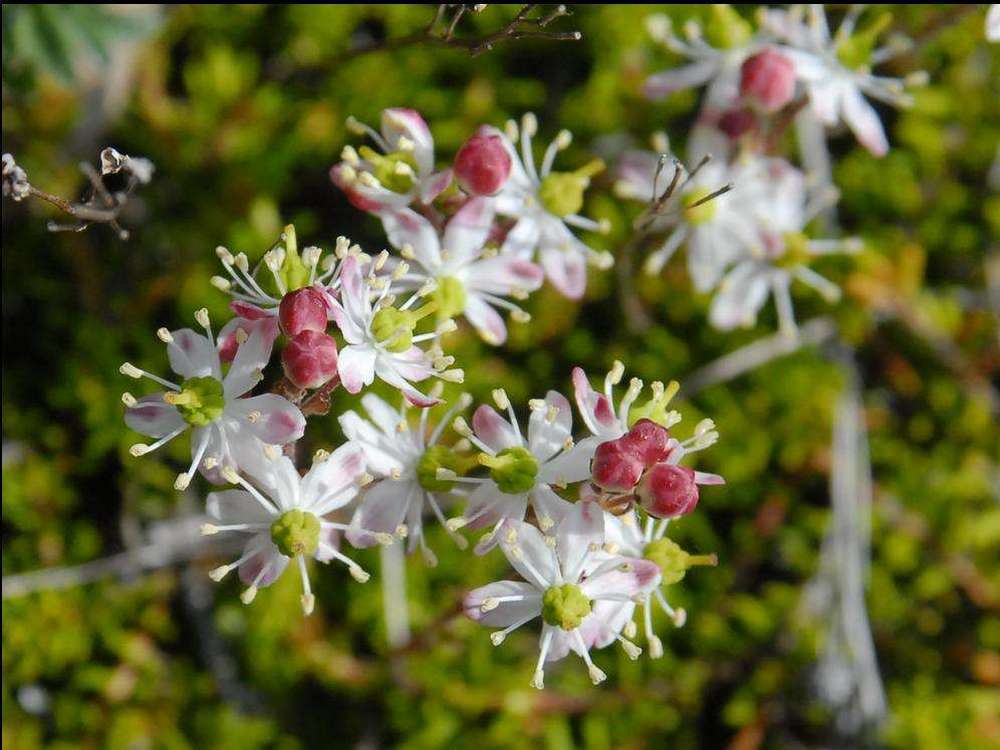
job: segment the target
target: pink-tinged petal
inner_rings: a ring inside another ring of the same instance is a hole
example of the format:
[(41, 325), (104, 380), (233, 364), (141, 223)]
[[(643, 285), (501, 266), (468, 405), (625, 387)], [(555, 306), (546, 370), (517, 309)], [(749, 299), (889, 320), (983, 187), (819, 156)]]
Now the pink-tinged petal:
[(381, 214), (383, 226), (390, 243), (396, 248), (401, 250), (405, 246), (410, 246), (414, 253), (415, 259), (425, 270), (434, 271), (441, 266), (440, 246), (437, 231), (427, 219), (408, 208), (394, 210), (386, 211)]
[(253, 321), (277, 316), (277, 308), (273, 308), (268, 310), (244, 301), (235, 300), (230, 303), (230, 308), (237, 317)]
[(394, 470), (403, 471), (404, 465), (394, 449), (393, 440), (396, 436), (388, 437), (374, 428), (369, 422), (351, 410), (337, 417), (346, 438), (363, 450), (367, 471), (377, 477), (389, 476)]
[(599, 599), (605, 596), (621, 596), (632, 597), (650, 592), (658, 585), (661, 579), (661, 572), (659, 566), (650, 561), (639, 558), (621, 558), (621, 563), (628, 568), (624, 571), (620, 566), (584, 580), (579, 586), (590, 599)]
[(598, 392), (593, 389), (584, 371), (578, 367), (574, 367), (572, 374), (575, 399), (580, 413), (589, 430), (596, 435), (606, 435), (611, 431), (617, 432), (611, 437), (618, 437), (622, 432), (612, 405), (604, 394)]
[(529, 494), (529, 500), (540, 523), (548, 527), (554, 524), (558, 524), (572, 508), (573, 504), (558, 495), (548, 486), (544, 484), (538, 484)]
[(324, 563), (328, 563), (335, 558), (333, 552), (340, 550), (340, 532), (337, 528), (323, 527), (320, 533), (320, 539), (319, 544), (314, 556), (317, 561)]
[(406, 351), (389, 355), (381, 355), (378, 365), (386, 364), (401, 377), (409, 381), (420, 382), (433, 375), (433, 366), (426, 352), (415, 345)]
[(376, 353), (374, 349), (366, 346), (349, 345), (340, 350), (338, 362), (338, 371), (343, 386), (348, 393), (356, 394), (365, 386), (369, 385), (374, 381)]
[(726, 483), (724, 478), (721, 476), (716, 474), (697, 471), (695, 473), (695, 483), (701, 485), (723, 485)]
[(591, 616), (587, 617), (580, 627), (585, 643), (592, 648), (604, 648), (612, 644), (617, 640), (617, 636), (633, 618), (636, 606), (635, 602), (623, 602), (604, 600), (593, 603)]
[(842, 86), (836, 79), (830, 79), (828, 71), (825, 78), (813, 84), (807, 86), (811, 110), (818, 120), (828, 127), (833, 127), (837, 122), (841, 104)]
[(425, 204), (430, 204), (442, 193), (448, 188), (452, 181), (453, 173), (451, 169), (446, 169), (442, 171), (434, 173), (425, 179), (421, 180), (419, 188), (420, 191), (419, 196), (421, 202)]
[(479, 255), (489, 235), (495, 215), (493, 201), (488, 198), (478, 197), (467, 200), (449, 221), (445, 229), (443, 240), (443, 247), (448, 252), (449, 261), (462, 266)]
[(660, 155), (649, 151), (631, 150), (625, 152), (620, 159), (616, 169), (616, 178), (627, 186), (627, 193), (621, 196), (644, 202), (652, 201), (655, 174), (659, 164)]
[(861, 144), (876, 157), (883, 157), (888, 151), (888, 144), (885, 132), (879, 116), (871, 104), (867, 102), (859, 90), (855, 86), (845, 88), (843, 95), (843, 115), (846, 122)]
[(261, 534), (250, 539), (244, 549), (244, 554), (254, 549), (260, 550), (240, 565), (238, 571), (241, 582), (248, 586), (255, 585), (260, 589), (269, 586), (283, 573), (289, 562), (289, 558), (285, 557), (271, 541), (267, 535)]
[[(360, 262), (356, 256), (348, 255), (341, 264), (341, 306), (348, 315), (353, 326), (363, 327), (370, 316), (371, 306), (368, 287), (364, 281)], [(344, 329), (345, 337), (348, 332)], [(337, 319), (339, 326), (341, 320)]]
[(226, 400), (239, 397), (251, 390), (261, 380), (263, 370), (269, 362), (275, 338), (267, 328), (258, 325), (250, 332), (246, 341), (239, 345), (231, 366), (223, 381)]
[(195, 428), (192, 433), (192, 439), (196, 445), (198, 440), (197, 432), (202, 429), (209, 430), (208, 444), (204, 456), (212, 458), (215, 463), (210, 469), (206, 467), (205, 461), (202, 461), (199, 467), (199, 473), (209, 482), (216, 485), (225, 485), (230, 483), (223, 475), (223, 469), (228, 468), (238, 469), (239, 462), (236, 458), (235, 451), (228, 440), (223, 441), (221, 424), (217, 422), (206, 428)]
[(484, 404), (477, 408), (473, 415), (472, 426), (476, 436), (486, 445), (494, 451), (499, 452), (507, 448), (521, 446), (521, 438), (517, 431), (491, 407)]
[(278, 394), (263, 394), (255, 397), (236, 399), (228, 403), (225, 410), (226, 416), (237, 420), (243, 429), (266, 444), (281, 445), (300, 439), (304, 432), (306, 420), (299, 408)]
[(208, 376), (221, 377), (221, 370), (217, 352), (206, 336), (197, 333), (191, 329), (184, 328), (171, 332), (172, 340), (167, 346), (167, 351), (171, 369), (183, 378), (203, 377)]
[(413, 155), (418, 165), (420, 175), (426, 175), (433, 169), (434, 149), (434, 141), (430, 130), (425, 120), (416, 110), (408, 108), (388, 108), (382, 111), (381, 124), (381, 133), (393, 151), (399, 150), (399, 142), (401, 137), (407, 138), (414, 146)]
[(144, 435), (155, 438), (159, 438), (187, 425), (176, 408), (163, 400), (163, 392), (138, 398), (136, 406), (127, 408), (125, 415), (125, 423), (131, 429)]
[(590, 477), (590, 464), (597, 447), (604, 438), (598, 437), (589, 437), (578, 442), (568, 451), (564, 451), (551, 460), (543, 464), (539, 472), (538, 481), (553, 484), (566, 484), (581, 481)]
[[(466, 616), (470, 619), (488, 627), (503, 628), (525, 620), (533, 615), (537, 616), (541, 614), (541, 593), (530, 584), (516, 581), (498, 581), (468, 592), (463, 599), (463, 609)], [(496, 607), (485, 612), (482, 611), (482, 605), (487, 599), (508, 597), (519, 596), (524, 597), (521, 601), (502, 602)]]
[(566, 631), (559, 627), (551, 626), (547, 624), (543, 626), (542, 637), (548, 632), (552, 632), (548, 651), (546, 655), (546, 662), (554, 662), (559, 661), (566, 657), (571, 651), (578, 652), (579, 648), (574, 631)]
[(558, 562), (554, 550), (549, 546), (541, 532), (535, 526), (518, 520), (506, 519), (497, 533), (501, 548), (513, 568), (527, 581), (542, 589), (546, 588), (558, 580)]
[(206, 504), (209, 516), (223, 524), (261, 523), (270, 524), (274, 519), (248, 491), (231, 489), (209, 493)]
[(538, 245), (541, 233), (539, 222), (530, 216), (519, 219), (515, 225), (509, 231), (501, 247), (501, 255), (512, 255), (524, 259), (530, 259)]
[(390, 208), (401, 206), (405, 206), (408, 201), (406, 196), (392, 193), (384, 188), (372, 188), (346, 179), (343, 172), (344, 164), (336, 164), (331, 168), (330, 173), (331, 180), (345, 195), (350, 203), (360, 210), (375, 214)]
[(253, 319), (242, 317), (232, 319), (220, 330), (217, 336), (217, 344), (221, 363), (232, 363), (239, 347), (237, 332), (242, 329), (248, 337), (256, 330), (260, 330), (273, 348), (273, 343), (280, 331), (277, 316), (265, 316), (260, 318)]
[(480, 260), (469, 265), (466, 270), (466, 283), (467, 289), (491, 293), (502, 296), (509, 296), (514, 290), (533, 291), (539, 289), (544, 280), (544, 272), (540, 266), (514, 254), (510, 254)]
[(359, 483), (365, 469), (365, 459), (362, 447), (349, 443), (339, 447), (324, 460), (315, 462), (301, 481), (301, 499), (304, 506), (312, 508), (317, 515), (322, 515), (343, 506), (358, 493)]
[(540, 253), (541, 264), (549, 281), (566, 297), (576, 300), (582, 297), (586, 288), (586, 260), (583, 254), (575, 249), (560, 249), (551, 247), (542, 249)]
[(567, 438), (571, 436), (572, 428), (572, 409), (569, 402), (562, 394), (550, 390), (544, 399), (545, 408), (531, 409), (528, 428), (528, 447), (532, 454), (541, 462), (545, 462), (564, 448)]
[(501, 315), (483, 299), (477, 295), (467, 295), (464, 315), (467, 320), (487, 343), (496, 346), (502, 345), (507, 340), (507, 327)]
[(604, 543), (604, 531), (605, 527), (604, 512), (596, 503), (582, 501), (573, 504), (555, 528), (556, 548), (565, 580), (571, 582), (577, 581), (580, 577), (586, 559), (591, 553), (592, 546), (601, 547)]
[(468, 525), (468, 529), (478, 529), (493, 525), (502, 519), (509, 518), (517, 520), (523, 519), (527, 508), (527, 499), (525, 495), (509, 495), (502, 493), (496, 485), (491, 482), (485, 482), (475, 489), (469, 497), (467, 507), (464, 513), (464, 517), (471, 520)]
[(370, 487), (363, 495), (360, 506), (352, 519), (351, 528), (346, 533), (346, 537), (353, 546), (361, 548), (372, 546), (377, 543), (374, 535), (368, 532), (378, 532), (394, 534), (404, 521), (410, 506), (414, 501), (421, 503), (422, 493), (418, 485), (411, 481), (401, 481), (390, 479), (383, 479)]
[(703, 61), (660, 72), (649, 77), (643, 84), (643, 92), (646, 97), (655, 100), (662, 99), (674, 92), (702, 85), (707, 82), (716, 71), (718, 67), (714, 61)]
[(712, 325), (721, 330), (730, 330), (736, 327), (753, 323), (758, 312), (766, 300), (769, 288), (767, 276), (756, 262), (746, 261), (737, 265), (723, 280), (712, 302), (709, 315)]

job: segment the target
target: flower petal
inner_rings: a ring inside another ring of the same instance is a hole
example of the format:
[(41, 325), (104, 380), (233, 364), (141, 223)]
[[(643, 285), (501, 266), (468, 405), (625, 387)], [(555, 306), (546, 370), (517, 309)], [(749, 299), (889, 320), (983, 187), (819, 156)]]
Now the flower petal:
[(375, 371), (376, 351), (371, 347), (363, 345), (347, 345), (341, 349), (338, 359), (338, 372), (342, 383), (347, 393), (356, 394), (365, 386), (373, 383)]
[(299, 408), (283, 397), (276, 394), (263, 394), (255, 397), (234, 399), (225, 406), (225, 415), (237, 421), (243, 429), (266, 444), (281, 445), (300, 439), (304, 433), (306, 420)]
[[(534, 615), (538, 617), (541, 613), (541, 593), (529, 583), (503, 580), (492, 583), (468, 592), (463, 599), (463, 608), (466, 616), (482, 625), (499, 628), (507, 627)], [(496, 607), (486, 612), (482, 612), (482, 605), (487, 599), (507, 597), (510, 596), (523, 596), (522, 601), (502, 602)]]
[(499, 452), (507, 448), (522, 446), (522, 442), (520, 434), (490, 406), (485, 404), (478, 407), (473, 415), (472, 426), (476, 436), (486, 445), (494, 451)]
[(153, 438), (160, 438), (182, 427), (186, 424), (175, 406), (166, 403), (163, 399), (163, 393), (158, 393), (138, 398), (135, 406), (127, 408), (125, 415), (125, 423), (130, 429)]
[(206, 336), (197, 333), (191, 329), (185, 328), (171, 332), (172, 341), (166, 346), (171, 369), (176, 373), (184, 378), (212, 376), (217, 378), (221, 378), (221, 369), (217, 352)]

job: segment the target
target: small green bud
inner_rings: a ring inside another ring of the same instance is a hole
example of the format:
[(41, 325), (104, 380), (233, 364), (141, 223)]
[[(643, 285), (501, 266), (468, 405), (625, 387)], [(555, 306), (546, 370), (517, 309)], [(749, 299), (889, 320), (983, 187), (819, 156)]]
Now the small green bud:
[(437, 469), (442, 468), (447, 469), (459, 474), (463, 473), (466, 464), (451, 448), (441, 445), (435, 445), (426, 449), (417, 463), (416, 470), (417, 479), (422, 488), (431, 492), (450, 492), (454, 487), (455, 481), (437, 479)]
[(455, 317), (464, 312), (467, 300), (467, 295), (463, 282), (457, 278), (450, 276), (438, 278), (436, 287), (430, 297), (437, 305), (437, 320), (444, 320)]
[(691, 555), (670, 539), (662, 538), (650, 542), (646, 545), (643, 555), (646, 559), (658, 565), (661, 571), (663, 585), (669, 585), (681, 581), (689, 568), (697, 566), (715, 566), (718, 558), (714, 555)]
[(590, 186), (590, 178), (599, 173), (605, 168), (603, 161), (597, 159), (572, 172), (550, 172), (541, 182), (539, 189), (539, 199), (544, 208), (550, 213), (560, 217), (576, 214), (582, 209), (584, 191)]
[(271, 539), (282, 554), (288, 557), (294, 557), (298, 555), (312, 555), (318, 548), (321, 525), (319, 520), (314, 514), (301, 510), (295, 509), (284, 512), (271, 526)]
[(547, 589), (543, 595), (542, 602), (542, 617), (545, 623), (551, 626), (557, 626), (568, 631), (579, 627), (583, 620), (591, 611), (591, 602), (578, 585), (568, 583), (558, 586), (553, 586)]
[(297, 240), (294, 225), (286, 225), (283, 232), (285, 239), (285, 259), (279, 272), (289, 292), (307, 286), (309, 282), (310, 271), (303, 263), (297, 250)]
[(710, 17), (707, 23), (705, 32), (706, 38), (710, 45), (718, 49), (731, 49), (743, 46), (749, 41), (753, 34), (752, 26), (745, 20), (728, 4), (711, 4), (710, 9)]
[(705, 224), (714, 219), (717, 211), (716, 201), (713, 199), (696, 206), (694, 204), (710, 195), (711, 191), (704, 188), (698, 188), (690, 192), (683, 196), (682, 203), (685, 210), (685, 216), (688, 222), (692, 225), (697, 226)]
[(521, 494), (529, 491), (535, 486), (535, 482), (539, 469), (538, 461), (529, 451), (522, 447), (513, 447), (502, 450), (494, 456), (483, 453), (479, 457), (479, 463), (490, 468), (490, 475), (501, 491), (507, 494)]
[(222, 382), (213, 377), (206, 376), (186, 379), (182, 384), (180, 392), (168, 392), (164, 394), (164, 400), (175, 407), (185, 421), (194, 426), (203, 427), (213, 422), (221, 416), (225, 405), (225, 401)]
[(413, 188), (419, 167), (412, 153), (404, 151), (399, 151), (386, 154), (381, 154), (366, 146), (362, 146), (358, 150), (361, 157), (373, 165), (371, 172), (382, 186), (395, 193), (407, 193)]

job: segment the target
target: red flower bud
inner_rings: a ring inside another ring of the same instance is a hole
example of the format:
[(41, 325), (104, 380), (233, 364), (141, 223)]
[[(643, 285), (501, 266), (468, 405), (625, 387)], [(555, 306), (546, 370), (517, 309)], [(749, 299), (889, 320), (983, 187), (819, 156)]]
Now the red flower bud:
[(593, 482), (606, 491), (617, 492), (626, 492), (632, 490), (640, 480), (644, 467), (642, 463), (632, 451), (627, 450), (619, 439), (602, 443), (597, 447), (592, 464), (592, 472)]
[(768, 48), (746, 59), (741, 67), (740, 95), (755, 100), (766, 112), (774, 112), (790, 102), (794, 94), (796, 74), (794, 64), (786, 57), (773, 48)]
[(757, 125), (755, 115), (747, 108), (742, 108), (728, 111), (720, 117), (717, 123), (718, 128), (727, 136), (733, 140), (740, 138), (743, 135), (754, 130)]
[(471, 195), (491, 196), (499, 192), (509, 178), (512, 166), (512, 160), (499, 135), (479, 133), (469, 138), (456, 155), (454, 166), (454, 174), (459, 185), (465, 192)]
[(694, 471), (689, 468), (660, 462), (645, 473), (637, 491), (642, 506), (649, 515), (660, 518), (670, 518), (688, 514), (696, 508), (699, 500), (699, 492)]
[(326, 300), (322, 292), (314, 287), (309, 286), (295, 290), (284, 295), (279, 306), (279, 321), (282, 331), (290, 337), (294, 337), (303, 331), (325, 332), (328, 320), (328, 310)]
[(281, 359), (286, 377), (298, 388), (316, 388), (324, 384), (337, 374), (338, 353), (335, 340), (325, 333), (311, 330), (304, 330), (293, 337), (282, 352)]
[(643, 418), (638, 421), (625, 436), (619, 439), (623, 449), (628, 451), (640, 461), (645, 469), (666, 459), (670, 452), (670, 434), (666, 428), (647, 418)]

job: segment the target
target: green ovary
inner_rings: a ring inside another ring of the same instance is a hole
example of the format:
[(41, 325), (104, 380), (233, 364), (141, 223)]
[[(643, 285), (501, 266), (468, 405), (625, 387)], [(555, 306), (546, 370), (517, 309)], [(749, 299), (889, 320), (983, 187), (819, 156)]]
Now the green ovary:
[(605, 164), (600, 160), (595, 160), (573, 172), (550, 172), (541, 182), (538, 193), (539, 200), (546, 211), (557, 216), (562, 217), (578, 213), (583, 208), (583, 195), (590, 183), (590, 178), (604, 170)]
[(464, 468), (463, 462), (455, 452), (446, 446), (436, 445), (426, 449), (419, 460), (416, 467), (416, 474), (418, 482), (423, 489), (432, 492), (450, 492), (454, 486), (454, 481), (437, 479), (437, 469), (442, 468), (453, 471), (457, 474), (461, 474)]
[(539, 468), (538, 460), (527, 450), (521, 447), (506, 448), (493, 456), (486, 454), (480, 454), (479, 462), (489, 468), (491, 477), (501, 491), (507, 494), (522, 494), (528, 492), (534, 487)]
[(688, 569), (695, 566), (713, 566), (717, 564), (717, 559), (715, 555), (691, 555), (670, 539), (662, 538), (648, 542), (643, 553), (644, 558), (656, 564), (661, 570), (663, 585), (669, 585), (678, 582), (683, 579)]
[(321, 526), (319, 520), (314, 514), (300, 510), (290, 510), (282, 514), (271, 526), (271, 539), (282, 554), (288, 557), (294, 557), (298, 555), (312, 555), (318, 547)]
[(579, 627), (583, 620), (591, 611), (591, 601), (583, 592), (580, 587), (574, 584), (564, 584), (559, 586), (552, 586), (545, 591), (542, 600), (542, 618), (548, 625), (561, 628), (568, 631)]
[(180, 392), (169, 392), (164, 395), (164, 400), (175, 407), (185, 421), (194, 426), (203, 427), (213, 422), (221, 416), (224, 410), (225, 402), (222, 383), (214, 377), (207, 376), (186, 379), (182, 384)]
[(432, 300), (416, 310), (401, 310), (394, 307), (385, 307), (377, 311), (373, 317), (371, 328), (374, 338), (390, 352), (399, 353), (406, 351), (412, 346), (413, 333), (419, 320), (437, 310), (437, 302)]
[(446, 320), (457, 316), (464, 312), (467, 300), (467, 294), (463, 283), (457, 277), (446, 276), (437, 279), (437, 286), (431, 295), (431, 299), (437, 304), (437, 319)]
[(364, 146), (359, 149), (360, 156), (373, 165), (371, 172), (382, 186), (395, 193), (407, 193), (414, 187), (418, 166), (412, 153), (401, 151), (384, 154), (380, 154), (368, 147)]
[(714, 200), (710, 200), (694, 207), (694, 204), (710, 195), (710, 191), (703, 188), (698, 188), (685, 195), (682, 200), (683, 205), (685, 209), (685, 217), (689, 223), (696, 226), (705, 224), (713, 220), (716, 215), (717, 207)]

